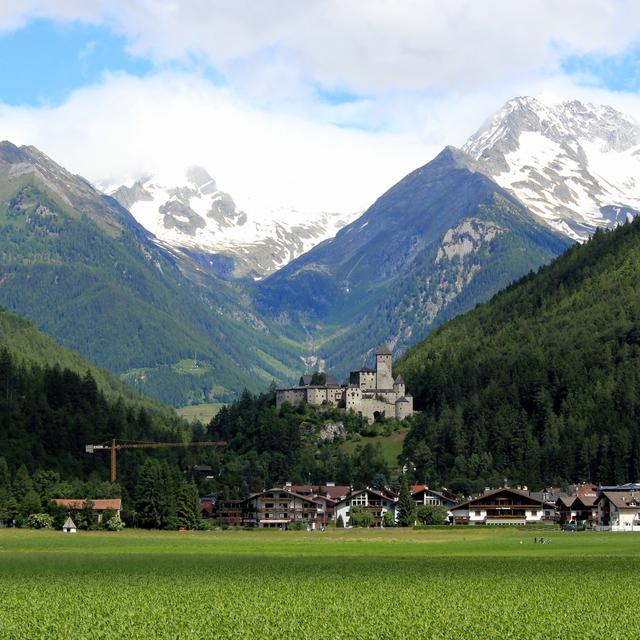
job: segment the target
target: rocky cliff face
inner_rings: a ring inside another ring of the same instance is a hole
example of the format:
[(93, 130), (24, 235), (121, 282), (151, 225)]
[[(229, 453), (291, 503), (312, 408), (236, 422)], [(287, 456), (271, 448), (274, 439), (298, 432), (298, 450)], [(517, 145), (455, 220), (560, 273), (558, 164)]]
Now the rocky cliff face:
[(480, 169), (516, 196), (537, 216), (556, 230), (573, 239), (581, 241), (589, 237), (597, 227), (611, 228), (635, 216), (640, 209), (640, 127), (633, 119), (607, 106), (597, 106), (576, 101), (548, 104), (531, 97), (511, 99), (468, 140), (462, 149), (478, 162)]

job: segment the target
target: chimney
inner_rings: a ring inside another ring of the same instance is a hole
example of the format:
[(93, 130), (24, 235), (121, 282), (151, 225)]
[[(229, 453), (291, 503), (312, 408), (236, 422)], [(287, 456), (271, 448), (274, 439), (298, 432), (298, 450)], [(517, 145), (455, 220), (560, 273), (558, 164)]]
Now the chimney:
[(285, 486), (287, 487), (291, 487), (292, 485), (292, 483), (290, 482), (286, 482)]
[(335, 487), (335, 482), (327, 482), (326, 485), (328, 487)]

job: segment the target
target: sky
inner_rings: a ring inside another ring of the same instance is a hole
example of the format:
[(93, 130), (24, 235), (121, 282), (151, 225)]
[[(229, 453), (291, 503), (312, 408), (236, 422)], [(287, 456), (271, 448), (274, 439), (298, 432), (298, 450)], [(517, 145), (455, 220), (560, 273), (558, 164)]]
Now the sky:
[(405, 174), (429, 161), (447, 144), (459, 146), (512, 96), (533, 95), (551, 101), (578, 99), (607, 104), (640, 119), (640, 3), (636, 0), (521, 0), (419, 0), (233, 0), (0, 0), (0, 139), (36, 146), (62, 165), (106, 189), (152, 174), (166, 181), (177, 180), (189, 164), (203, 165), (243, 208), (270, 209), (294, 207), (300, 211), (362, 211)]

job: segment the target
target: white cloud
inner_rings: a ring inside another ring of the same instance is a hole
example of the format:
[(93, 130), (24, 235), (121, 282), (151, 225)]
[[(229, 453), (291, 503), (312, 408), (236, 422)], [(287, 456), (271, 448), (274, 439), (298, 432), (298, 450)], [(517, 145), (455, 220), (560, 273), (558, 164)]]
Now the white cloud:
[[(108, 27), (125, 38), (131, 52), (156, 62), (156, 72), (145, 78), (113, 74), (72, 94), (59, 107), (0, 107), (0, 137), (40, 147), (60, 163), (94, 181), (115, 183), (148, 172), (177, 172), (184, 164), (199, 163), (207, 167), (219, 183), (241, 201), (296, 206), (304, 210), (354, 210), (364, 208), (405, 173), (429, 160), (445, 144), (460, 145), (502, 102), (515, 95), (545, 95), (560, 99), (578, 98), (607, 103), (639, 117), (639, 96), (582, 86), (562, 72), (560, 61), (567, 54), (618, 54), (640, 38), (640, 4), (634, 0), (603, 2), (584, 0), (521, 2), (462, 0), (367, 0), (291, 0), (218, 2), (211, 0), (19, 0), (0, 2), (0, 32), (16, 29), (35, 16), (62, 21), (79, 20)], [(318, 97), (318, 88), (346, 90), (365, 97), (334, 106)], [(225, 87), (214, 86), (201, 71), (208, 66), (225, 76)], [(166, 63), (183, 61), (186, 72), (168, 72)]]
[(356, 131), (252, 108), (238, 101), (229, 90), (214, 87), (201, 77), (161, 73), (143, 79), (125, 75), (107, 76), (103, 83), (77, 91), (62, 105), (48, 108), (0, 106), (0, 137), (18, 144), (33, 144), (63, 165), (95, 182), (114, 184), (149, 173), (175, 176), (191, 163), (206, 166), (220, 186), (238, 197), (240, 201), (265, 203), (269, 206), (292, 205), (305, 210), (355, 211), (366, 207), (382, 191), (436, 150), (417, 143), (405, 136)]

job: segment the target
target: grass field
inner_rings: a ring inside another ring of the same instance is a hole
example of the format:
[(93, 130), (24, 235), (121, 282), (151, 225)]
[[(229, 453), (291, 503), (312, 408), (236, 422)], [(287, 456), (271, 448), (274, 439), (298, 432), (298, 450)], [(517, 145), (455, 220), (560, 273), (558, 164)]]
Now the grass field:
[(206, 404), (193, 405), (177, 408), (176, 411), (179, 415), (190, 421), (197, 420), (204, 424), (208, 424), (224, 404), (220, 403), (204, 403)]
[(343, 450), (351, 455), (354, 452), (357, 446), (362, 446), (369, 444), (375, 445), (379, 443), (381, 447), (386, 464), (392, 469), (398, 467), (398, 457), (402, 452), (404, 441), (408, 432), (408, 428), (403, 427), (387, 436), (382, 435), (371, 437), (364, 437), (357, 441), (350, 440), (345, 442), (341, 445)]
[(640, 570), (640, 534), (544, 533), (553, 543), (539, 546), (532, 542), (539, 530), (454, 529), (426, 531), (387, 530), (381, 531), (341, 530), (308, 533), (279, 531), (175, 533), (137, 532), (68, 534), (0, 529), (0, 635), (1, 639), (78, 638), (253, 638), (444, 638), (448, 639), (485, 638), (637, 638), (640, 634), (637, 600)]

